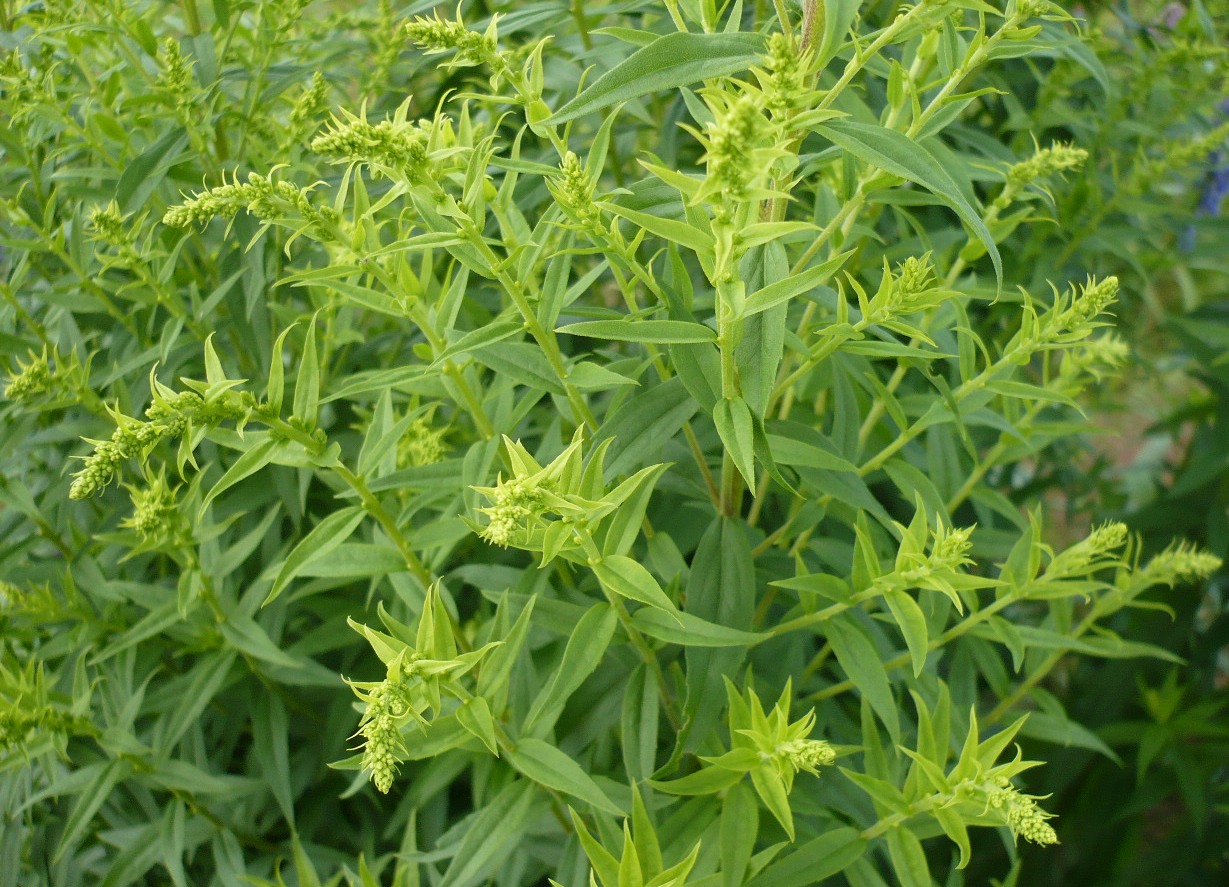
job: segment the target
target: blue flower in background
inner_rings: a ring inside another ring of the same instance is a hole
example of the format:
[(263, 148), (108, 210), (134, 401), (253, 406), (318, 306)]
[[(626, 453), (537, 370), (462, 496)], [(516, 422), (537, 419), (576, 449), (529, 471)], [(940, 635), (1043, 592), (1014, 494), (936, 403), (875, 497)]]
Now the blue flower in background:
[[(1209, 163), (1211, 168), (1201, 198), (1198, 210), (1202, 215), (1219, 216), (1223, 199), (1229, 192), (1229, 152), (1219, 150), (1210, 154)], [(1221, 113), (1229, 114), (1229, 98), (1220, 104)]]

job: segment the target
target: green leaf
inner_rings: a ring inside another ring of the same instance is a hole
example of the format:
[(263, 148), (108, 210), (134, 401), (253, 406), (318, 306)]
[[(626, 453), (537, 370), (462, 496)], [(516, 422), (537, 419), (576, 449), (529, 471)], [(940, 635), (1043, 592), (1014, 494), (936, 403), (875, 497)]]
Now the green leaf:
[(837, 827), (803, 844), (791, 853), (770, 865), (747, 883), (747, 887), (808, 887), (842, 871), (861, 857), (869, 846), (857, 830), (847, 827)]
[(505, 786), (497, 795), (488, 799), (477, 815), (472, 818), (442, 879), (438, 881), (439, 887), (473, 887), (488, 880), (490, 876), (514, 851), (535, 811), (535, 795), (529, 782), (517, 780)]
[(288, 824), (294, 828), (294, 795), (291, 785), (291, 767), (289, 757), (289, 723), (285, 705), (277, 692), (266, 691), (262, 695), (260, 701), (251, 707), (251, 719), (254, 750), (262, 779), (267, 784)]
[(746, 773), (712, 765), (675, 780), (664, 781), (650, 780), (650, 784), (656, 789), (668, 794), (685, 796), (715, 794), (741, 781)]
[[(740, 521), (719, 517), (710, 524), (697, 548), (687, 586), (686, 613), (711, 624), (720, 625), (737, 632), (748, 632), (752, 627), (756, 598), (755, 569), (747, 536)], [(745, 648), (712, 649), (708, 643), (688, 647), (685, 652), (687, 698), (685, 710), (693, 720), (682, 744), (685, 751), (697, 750), (716, 728), (725, 700), (723, 685), (725, 676), (734, 677), (745, 659)], [(680, 620), (680, 629), (688, 626)]]
[(717, 402), (713, 414), (714, 422), (722, 442), (749, 489), (755, 490), (756, 480), (754, 469), (754, 426), (751, 411), (745, 400), (739, 397), (732, 399), (723, 399)]
[(558, 328), (555, 332), (616, 341), (667, 344), (678, 344), (715, 342), (717, 337), (714, 330), (702, 324), (684, 321), (666, 320), (624, 320), (591, 321), (576, 323)]
[(721, 887), (742, 887), (747, 867), (753, 852), (759, 826), (759, 809), (752, 794), (744, 784), (735, 784), (727, 794), (723, 802), (720, 824)]
[(562, 658), (550, 681), (534, 701), (523, 727), (524, 734), (540, 733), (552, 727), (566, 701), (601, 662), (613, 637), (618, 621), (614, 608), (609, 603), (598, 603), (589, 609), (577, 624), (568, 641)]
[(541, 740), (526, 736), (518, 741), (515, 747), (507, 751), (506, 755), (513, 767), (532, 780), (550, 789), (568, 794), (590, 805), (596, 809), (617, 816), (622, 816), (626, 813), (611, 801), (580, 765), (561, 750)]
[(933, 887), (926, 858), (920, 841), (914, 833), (905, 827), (898, 827), (890, 830), (887, 834), (889, 853), (897, 877), (902, 887)]
[(562, 396), (566, 394), (566, 389), (539, 347), (523, 342), (500, 341), (478, 348), (471, 352), (474, 359), (492, 369), (498, 374), (530, 388)]
[(221, 493), (260, 470), (273, 461), (274, 451), (282, 442), (268, 436), (257, 441), (236, 460), (219, 479), (204, 498), (197, 514), (197, 522), (202, 521), (207, 508)]
[(601, 204), (606, 208), (643, 229), (668, 241), (686, 247), (701, 256), (711, 255), (714, 248), (714, 240), (709, 232), (684, 222), (634, 210), (615, 203), (608, 203)]
[(852, 614), (843, 612), (824, 622), (825, 633), (844, 672), (858, 687), (888, 729), (894, 744), (900, 744), (900, 722), (896, 703), (882, 658), (866, 631)]
[(268, 635), (255, 621), (239, 613), (231, 612), (218, 626), (223, 637), (231, 647), (254, 658), (279, 666), (296, 669), (303, 667), (303, 662), (291, 656), (279, 648)]
[(598, 580), (607, 591), (620, 597), (639, 602), (673, 615), (678, 613), (676, 606), (665, 593), (658, 582), (643, 565), (629, 557), (618, 555), (610, 555), (590, 566)]
[(616, 511), (603, 525), (599, 540), (603, 555), (626, 555), (640, 534), (646, 510), (658, 479), (668, 470), (668, 465), (660, 464), (645, 468), (630, 477), (604, 497), (605, 502), (619, 501)]
[(948, 808), (937, 807), (929, 811), (949, 838), (956, 844), (960, 851), (960, 858), (956, 869), (964, 869), (971, 858), (971, 847), (966, 824), (958, 813)]
[(57, 862), (68, 849), (76, 843), (117, 784), (132, 772), (132, 766), (126, 759), (116, 758), (103, 764), (89, 765), (97, 768), (83, 790), (78, 796), (69, 815), (52, 859)]
[(686, 611), (665, 612), (655, 609), (641, 609), (632, 615), (632, 623), (645, 634), (658, 640), (688, 647), (751, 647), (767, 639), (769, 635), (731, 628), (711, 622)]
[(283, 351), (284, 341), (295, 325), (291, 325), (281, 332), (272, 346), (266, 393), (266, 397), (271, 414), (280, 416), (284, 397), (284, 372)]
[[(658, 745), (659, 699), (656, 677), (642, 662), (635, 668), (624, 688), (620, 719), (621, 740), (624, 766), (631, 781), (647, 779), (656, 769), (656, 754)], [(638, 612), (653, 613), (658, 611), (646, 608)]]
[(679, 379), (675, 377), (644, 391), (635, 393), (613, 415), (609, 416), (594, 436), (595, 443), (611, 436), (615, 439), (608, 452), (606, 467), (608, 477), (623, 474), (657, 461), (664, 443), (675, 435), (697, 410), (697, 405)]
[(483, 743), (492, 754), (499, 756), (494, 720), (487, 701), (482, 696), (475, 696), (465, 701), (455, 712), (458, 722), (468, 731), (483, 742)]
[(115, 199), (123, 213), (130, 213), (140, 209), (164, 180), (167, 174), (189, 142), (189, 134), (180, 126), (174, 126), (128, 164), (120, 176), (116, 186)]
[(759, 313), (791, 300), (814, 289), (832, 276), (855, 251), (850, 250), (839, 254), (829, 260), (818, 265), (807, 268), (799, 274), (785, 277), (758, 290), (747, 297), (742, 313), (744, 317)]
[(746, 69), (756, 62), (764, 46), (764, 38), (755, 34), (673, 33), (659, 38), (639, 50), (596, 80), (543, 122), (548, 125), (560, 124), (624, 101), (735, 73)]
[(336, 511), (329, 515), (300, 540), (284, 561), (264, 602), (266, 606), (278, 597), (304, 566), (325, 556), (342, 544), (365, 518), (365, 512), (361, 506), (351, 506)]
[(877, 125), (847, 120), (825, 122), (815, 127), (815, 131), (862, 161), (925, 187), (943, 200), (975, 234), (985, 247), (992, 260), (998, 281), (1002, 282), (1002, 261), (992, 234), (986, 226), (979, 212), (965, 197), (956, 181), (938, 159), (922, 144), (911, 139), (903, 133)]
[(296, 381), (292, 411), (293, 416), (314, 425), (319, 407), (320, 383), (320, 373), (319, 358), (316, 346), (316, 326), (314, 321), (309, 325), (300, 361)]
[(926, 618), (917, 602), (905, 591), (894, 590), (885, 592), (883, 598), (901, 631), (910, 653), (915, 677), (922, 673), (929, 651), (929, 639)]
[(524, 322), (503, 321), (486, 324), (466, 333), (436, 356), (432, 367), (442, 366), (447, 360), (504, 340), (524, 330)]

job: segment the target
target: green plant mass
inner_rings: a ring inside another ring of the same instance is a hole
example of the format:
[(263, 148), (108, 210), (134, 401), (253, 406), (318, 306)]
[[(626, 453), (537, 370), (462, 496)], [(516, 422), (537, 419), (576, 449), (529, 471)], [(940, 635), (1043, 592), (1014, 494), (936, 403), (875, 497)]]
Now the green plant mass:
[[(0, 372), (0, 887), (156, 884), (388, 887), (752, 887), (1225, 883), (1229, 876), (1224, 680), (1225, 504), (1223, 313), (1229, 28), (1217, 4), (1088, 3), (1078, 8), (1044, 0), (466, 0), (460, 6), (340, 0), (44, 0), (0, 5)], [(1177, 390), (1145, 459), (1096, 449), (1105, 418), (1142, 389), (1151, 367)]]

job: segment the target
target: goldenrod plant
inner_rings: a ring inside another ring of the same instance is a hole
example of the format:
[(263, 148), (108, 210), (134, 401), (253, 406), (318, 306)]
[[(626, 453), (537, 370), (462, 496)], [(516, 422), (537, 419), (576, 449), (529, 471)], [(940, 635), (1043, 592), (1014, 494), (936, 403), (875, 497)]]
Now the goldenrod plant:
[[(1051, 0), (706, 0), (460, 3), (49, 0), (1, 10), (0, 356), (7, 370), (0, 493), (0, 885), (80, 884), (704, 887), (1038, 883), (1082, 849), (1066, 837), (1075, 809), (1038, 788), (1055, 744), (1114, 759), (1106, 740), (1071, 717), (1066, 691), (1078, 662), (1183, 660), (1122, 630), (1137, 613), (1164, 608), (1218, 571), (1220, 554), (1155, 531), (1145, 540), (1106, 508), (1071, 532), (1054, 497), (1019, 478), (1091, 434), (1089, 412), (1133, 359), (1130, 333), (1112, 330), (1136, 278), (1070, 250), (1022, 261), (1023, 246), (1076, 223), (1063, 213), (1106, 158), (1044, 120), (1073, 69), (1099, 74), (1097, 26)], [(1198, 162), (1220, 135), (1213, 129), (1167, 167)], [(1190, 42), (1172, 52), (1218, 66), (1212, 47)]]

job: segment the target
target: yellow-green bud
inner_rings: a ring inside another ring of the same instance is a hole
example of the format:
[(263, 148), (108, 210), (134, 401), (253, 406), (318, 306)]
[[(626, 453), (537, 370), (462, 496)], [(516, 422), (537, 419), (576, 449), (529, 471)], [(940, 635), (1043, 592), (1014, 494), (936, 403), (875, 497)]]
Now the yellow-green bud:
[(36, 355), (30, 351), (30, 362), (24, 365), (18, 360), (17, 365), (17, 372), (10, 376), (5, 388), (5, 397), (14, 402), (26, 401), (51, 389), (54, 377), (49, 365), (47, 353), (45, 349), (42, 355)]
[(1002, 814), (1005, 822), (1015, 836), (1040, 845), (1052, 845), (1058, 843), (1057, 834), (1046, 820), (1054, 816), (1041, 809), (1032, 797), (1020, 794), (1015, 788), (1009, 785), (989, 795), (989, 806)]
[(819, 766), (830, 766), (836, 759), (836, 751), (827, 740), (795, 739), (780, 744), (777, 748), (778, 756), (797, 770), (803, 770), (817, 775)]

